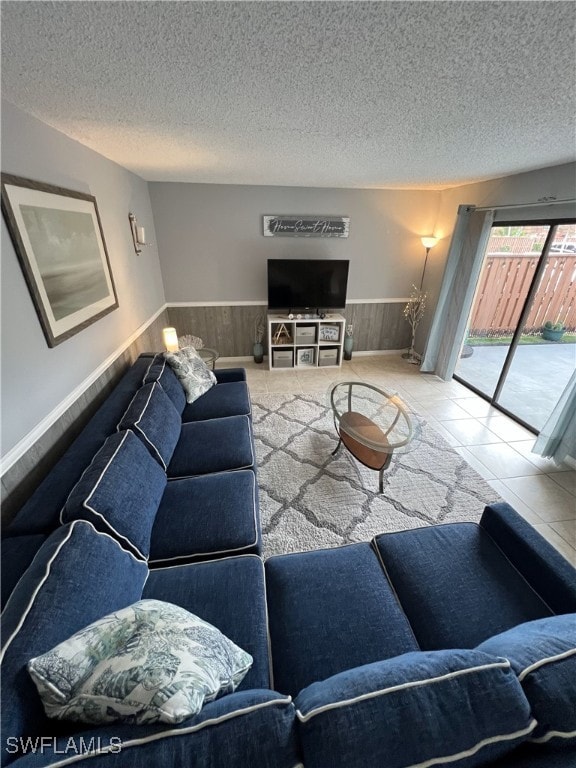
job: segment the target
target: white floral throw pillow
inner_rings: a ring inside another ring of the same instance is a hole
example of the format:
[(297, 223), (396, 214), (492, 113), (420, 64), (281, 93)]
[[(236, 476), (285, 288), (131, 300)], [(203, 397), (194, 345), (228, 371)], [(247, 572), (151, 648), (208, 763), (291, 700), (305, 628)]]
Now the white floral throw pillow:
[(181, 349), (177, 352), (165, 352), (164, 357), (181, 383), (186, 394), (187, 403), (192, 403), (218, 382), (215, 376), (198, 354), (193, 345)]
[(93, 724), (117, 721), (139, 724), (159, 722), (178, 723), (199, 712), (203, 705), (223, 694), (233, 692), (242, 680), (252, 664), (252, 657), (227, 638), (216, 628), (180, 607), (159, 600), (141, 600), (90, 625), (42, 656), (32, 659), (28, 664), (28, 670), (39, 691), (46, 713), (49, 717)]

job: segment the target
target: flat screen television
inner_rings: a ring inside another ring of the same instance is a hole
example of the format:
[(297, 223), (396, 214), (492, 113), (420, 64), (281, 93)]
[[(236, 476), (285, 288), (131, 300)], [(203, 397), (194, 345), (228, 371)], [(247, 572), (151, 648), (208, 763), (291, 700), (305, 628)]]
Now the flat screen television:
[(347, 285), (349, 266), (349, 260), (287, 259), (268, 259), (268, 308), (272, 311), (280, 310), (297, 311), (304, 310), (318, 312), (329, 310), (343, 309), (346, 305)]

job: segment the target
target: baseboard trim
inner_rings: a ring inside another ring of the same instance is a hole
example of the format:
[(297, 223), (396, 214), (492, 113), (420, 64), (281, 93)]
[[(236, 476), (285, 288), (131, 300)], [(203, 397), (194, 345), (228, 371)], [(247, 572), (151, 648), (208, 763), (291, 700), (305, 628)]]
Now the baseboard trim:
[(153, 316), (136, 330), (125, 342), (103, 361), (103, 363), (99, 366), (12, 448), (1, 459), (0, 478), (4, 475), (53, 425), (73, 404), (114, 362), (166, 309), (168, 305), (164, 304)]
[[(371, 356), (384, 356), (397, 355), (407, 349), (403, 348), (401, 349), (390, 350), (354, 351), (353, 353), (353, 357)], [(237, 356), (235, 357), (219, 357), (217, 361), (226, 363), (245, 362), (253, 360), (253, 356)], [(276, 371), (289, 371), (304, 370), (295, 368), (283, 368), (273, 369)], [(314, 370), (315, 366), (311, 367), (305, 370)], [(264, 354), (264, 359), (267, 360), (268, 356)]]

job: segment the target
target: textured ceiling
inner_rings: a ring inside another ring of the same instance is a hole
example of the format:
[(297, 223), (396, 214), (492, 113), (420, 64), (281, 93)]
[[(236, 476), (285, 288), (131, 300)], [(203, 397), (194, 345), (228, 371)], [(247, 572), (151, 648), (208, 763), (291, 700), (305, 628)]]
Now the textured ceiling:
[(121, 2), (4, 2), (0, 6), (2, 26), (2, 95), (10, 102), (146, 179), (190, 182), (348, 187), (441, 188), (567, 162), (575, 159), (576, 74), (575, 69), (575, 4), (571, 2)]

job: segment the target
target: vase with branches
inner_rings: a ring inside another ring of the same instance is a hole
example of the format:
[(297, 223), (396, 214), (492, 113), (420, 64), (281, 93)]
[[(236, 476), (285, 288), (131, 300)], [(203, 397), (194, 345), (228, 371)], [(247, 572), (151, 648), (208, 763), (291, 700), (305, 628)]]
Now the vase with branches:
[(253, 351), (254, 361), (257, 363), (262, 363), (264, 352), (263, 342), (265, 331), (264, 319), (262, 315), (258, 315), (255, 319), (254, 324), (254, 336)]
[(354, 340), (353, 336), (354, 328), (353, 324), (347, 323), (345, 331), (344, 341), (343, 346), (343, 360), (352, 360), (352, 352), (354, 344)]
[(402, 356), (414, 364), (418, 364), (420, 360), (414, 349), (415, 343), (415, 339), (418, 326), (423, 316), (426, 305), (427, 293), (413, 285), (411, 294), (405, 307), (403, 312), (404, 316), (408, 321), (411, 327), (411, 342), (409, 352)]

